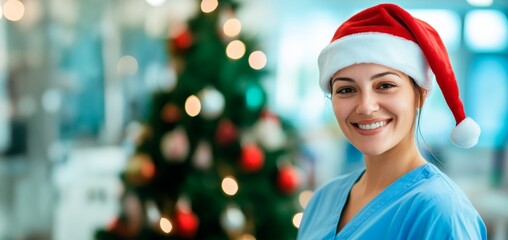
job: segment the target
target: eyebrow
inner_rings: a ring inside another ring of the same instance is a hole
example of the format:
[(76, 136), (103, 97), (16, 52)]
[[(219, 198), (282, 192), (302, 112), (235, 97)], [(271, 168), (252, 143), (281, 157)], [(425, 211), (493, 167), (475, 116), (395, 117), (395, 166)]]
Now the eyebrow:
[[(380, 78), (387, 75), (394, 75), (400, 78), (401, 78), (401, 76), (395, 72), (390, 71), (386, 71), (386, 72), (379, 73), (374, 75), (370, 78), (370, 80), (374, 80), (378, 78)], [(351, 78), (345, 77), (337, 77), (332, 80), (331, 84), (332, 86), (335, 82), (336, 81), (342, 81), (353, 82), (355, 81)]]

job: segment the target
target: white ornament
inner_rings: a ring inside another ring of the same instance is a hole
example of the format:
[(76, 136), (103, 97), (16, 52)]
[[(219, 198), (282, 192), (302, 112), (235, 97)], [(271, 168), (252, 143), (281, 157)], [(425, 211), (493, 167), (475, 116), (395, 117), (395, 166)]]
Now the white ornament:
[(157, 224), (161, 217), (160, 212), (155, 203), (153, 200), (148, 200), (145, 204), (145, 210), (147, 215), (148, 221), (149, 219), (150, 224), (154, 225)]
[(225, 211), (222, 213), (221, 220), (221, 224), (224, 229), (229, 232), (235, 232), (237, 233), (242, 232), (246, 224), (246, 220), (244, 215), (242, 211), (237, 207), (233, 205), (227, 207)]
[(165, 134), (161, 141), (161, 148), (162, 154), (166, 160), (173, 161), (183, 161), (187, 157), (189, 150), (189, 141), (186, 133), (183, 128), (179, 127), (172, 131)]
[(145, 80), (147, 84), (151, 90), (161, 90), (165, 92), (171, 92), (176, 86), (177, 82), (177, 78), (175, 70), (171, 66), (166, 66), (158, 62), (151, 62), (147, 67), (145, 74)]
[(186, 212), (190, 212), (192, 211), (191, 207), (191, 203), (189, 198), (187, 196), (183, 195), (179, 197), (176, 204), (178, 210), (180, 210)]
[(207, 169), (211, 166), (212, 162), (212, 150), (210, 145), (207, 141), (201, 140), (198, 144), (194, 153), (193, 158), (192, 160), (195, 167), (201, 169), (205, 170)]
[(221, 92), (216, 89), (212, 87), (208, 87), (199, 92), (198, 97), (200, 99), (202, 106), (201, 114), (204, 118), (209, 120), (214, 119), (221, 115), (224, 109), (225, 101), (224, 97)]
[(261, 145), (268, 150), (277, 150), (284, 146), (286, 142), (286, 136), (282, 129), (278, 120), (270, 118), (266, 118), (258, 121), (255, 126), (255, 132), (256, 138), (260, 145)]

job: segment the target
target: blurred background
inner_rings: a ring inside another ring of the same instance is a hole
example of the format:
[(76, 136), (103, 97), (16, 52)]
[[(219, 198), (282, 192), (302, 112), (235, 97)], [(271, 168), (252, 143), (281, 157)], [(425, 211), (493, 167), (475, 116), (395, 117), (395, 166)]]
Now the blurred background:
[[(353, 13), (382, 1), (300, 0), (257, 1), (233, 0), (1, 0), (0, 8), (0, 239), (126, 239), (130, 237), (149, 239), (192, 239), (215, 235), (208, 239), (294, 239), (305, 204), (315, 188), (337, 175), (345, 173), (362, 165), (361, 155), (343, 138), (335, 121), (329, 100), (318, 87), (317, 55), (329, 42), (336, 28)], [(434, 26), (443, 38), (453, 64), (467, 113), (483, 128), (479, 144), (471, 149), (459, 149), (450, 144), (449, 135), (455, 121), (438, 88), (431, 92), (422, 113), (420, 142), (425, 155), (463, 188), (487, 224), (489, 239), (508, 240), (508, 0), (418, 0), (412, 1), (393, 1)], [(284, 236), (268, 235), (272, 231), (286, 232)], [(272, 218), (274, 226), (261, 223)]]

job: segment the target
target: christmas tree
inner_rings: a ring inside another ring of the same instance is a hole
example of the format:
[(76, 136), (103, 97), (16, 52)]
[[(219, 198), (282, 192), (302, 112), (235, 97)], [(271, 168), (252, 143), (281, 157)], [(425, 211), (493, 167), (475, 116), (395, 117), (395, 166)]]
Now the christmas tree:
[(177, 74), (176, 81), (163, 84), (164, 89), (153, 94), (148, 118), (136, 138), (134, 151), (121, 175), (124, 191), (121, 201), (121, 209), (117, 219), (106, 229), (98, 230), (95, 239), (295, 239), (297, 230), (293, 221), (302, 215), (297, 198), (301, 179), (296, 167), (298, 141), (294, 129), (267, 107), (267, 96), (260, 79), (267, 73), (263, 68), (267, 60), (254, 39), (249, 39), (241, 32), (241, 23), (235, 15), (240, 3), (233, 1), (202, 0), (199, 12), (167, 40), (169, 65)]

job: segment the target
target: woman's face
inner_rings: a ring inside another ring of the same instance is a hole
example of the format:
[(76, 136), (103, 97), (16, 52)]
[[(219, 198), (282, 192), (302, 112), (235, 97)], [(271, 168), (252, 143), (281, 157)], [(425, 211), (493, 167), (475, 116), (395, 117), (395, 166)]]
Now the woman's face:
[(331, 96), (334, 113), (341, 129), (348, 140), (358, 149), (367, 156), (374, 156), (382, 154), (400, 144), (413, 142), (413, 128), (416, 112), (416, 92), (411, 80), (408, 76), (401, 72), (390, 68), (375, 64), (356, 64), (338, 71), (331, 79), (332, 94)]

